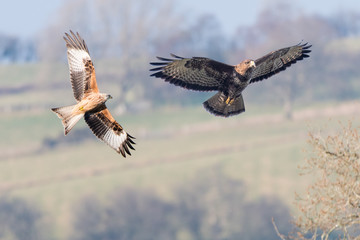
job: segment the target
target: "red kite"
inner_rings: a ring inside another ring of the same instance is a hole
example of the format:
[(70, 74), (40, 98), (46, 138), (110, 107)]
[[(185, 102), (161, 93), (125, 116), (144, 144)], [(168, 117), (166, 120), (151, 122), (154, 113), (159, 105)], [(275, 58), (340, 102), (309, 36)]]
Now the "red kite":
[(76, 35), (70, 30), (71, 35), (65, 33), (64, 39), (66, 43), (71, 83), (75, 99), (77, 100), (77, 104), (69, 106), (61, 107), (52, 109), (62, 121), (65, 131), (66, 136), (77, 122), (84, 116), (85, 121), (96, 136), (125, 157), (126, 157), (126, 153), (131, 155), (129, 148), (135, 150), (131, 144), (135, 144), (132, 136), (125, 132), (121, 125), (113, 118), (105, 104), (107, 100), (112, 98), (111, 95), (99, 92), (97, 85), (94, 67), (90, 57), (88, 49), (85, 42), (78, 33)]

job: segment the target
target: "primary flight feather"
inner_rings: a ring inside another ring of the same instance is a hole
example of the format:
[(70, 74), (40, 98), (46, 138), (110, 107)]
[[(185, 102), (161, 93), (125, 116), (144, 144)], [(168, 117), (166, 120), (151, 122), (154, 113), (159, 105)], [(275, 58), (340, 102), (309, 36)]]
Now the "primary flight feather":
[(52, 108), (51, 110), (55, 112), (62, 121), (65, 131), (66, 136), (77, 122), (83, 117), (95, 136), (96, 136), (125, 157), (126, 157), (126, 154), (131, 155), (129, 148), (134, 150), (132, 144), (135, 144), (132, 139), (135, 139), (126, 132), (118, 122), (111, 115), (105, 104), (107, 100), (112, 98), (111, 95), (99, 92), (97, 85), (94, 67), (90, 57), (88, 49), (85, 42), (78, 33), (76, 35), (70, 30), (70, 34), (65, 33), (64, 39), (66, 43), (69, 68), (70, 74), (70, 78), (75, 99), (77, 100), (77, 104), (58, 108)]
[(159, 66), (149, 70), (156, 72), (150, 75), (165, 80), (165, 81), (187, 89), (202, 91), (218, 91), (218, 93), (203, 103), (204, 107), (213, 114), (225, 117), (238, 114), (245, 111), (245, 107), (242, 95), (242, 91), (251, 83), (263, 80), (270, 77), (279, 72), (284, 70), (289, 66), (304, 58), (309, 57), (310, 49), (311, 46), (306, 43), (285, 48), (274, 51), (258, 59), (254, 60), (247, 59), (234, 66), (222, 63), (208, 58), (200, 57), (184, 58), (171, 54), (172, 59), (157, 57), (161, 62), (152, 62), (149, 64)]

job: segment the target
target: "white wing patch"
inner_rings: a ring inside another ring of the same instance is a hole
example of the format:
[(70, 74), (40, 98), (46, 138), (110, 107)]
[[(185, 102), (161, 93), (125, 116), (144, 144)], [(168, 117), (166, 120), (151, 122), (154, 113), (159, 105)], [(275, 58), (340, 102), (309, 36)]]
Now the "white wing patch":
[(84, 62), (84, 60), (91, 60), (91, 59), (88, 53), (84, 50), (75, 49), (71, 48), (68, 48), (67, 54), (68, 52), (69, 67), (72, 67), (69, 69), (79, 69), (79, 71), (81, 71), (85, 69)]
[(70, 74), (71, 81), (74, 93), (75, 98), (79, 101), (83, 98), (83, 96), (86, 84), (87, 74), (85, 66), (85, 62), (91, 59), (88, 53), (84, 50), (76, 49), (72, 48), (68, 48), (68, 59)]
[(116, 121), (112, 122), (102, 113), (85, 113), (85, 120), (88, 125), (95, 135), (104, 142), (119, 153), (121, 153), (126, 158), (126, 154), (131, 155), (129, 148), (135, 150), (131, 144), (136, 144), (132, 140), (133, 137), (126, 133), (122, 128)]
[(121, 131), (120, 135), (115, 134), (115, 132), (111, 130), (113, 129), (108, 129), (108, 130), (104, 136), (103, 140), (110, 146), (116, 150), (116, 151), (120, 151), (119, 150), (126, 140), (127, 138), (127, 134), (125, 131)]

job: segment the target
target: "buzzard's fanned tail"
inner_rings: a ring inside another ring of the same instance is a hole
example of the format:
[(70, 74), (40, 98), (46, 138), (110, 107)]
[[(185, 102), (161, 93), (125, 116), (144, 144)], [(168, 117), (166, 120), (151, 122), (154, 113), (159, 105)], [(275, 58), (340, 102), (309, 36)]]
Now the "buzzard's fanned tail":
[(239, 96), (233, 99), (228, 98), (223, 92), (218, 92), (218, 93), (203, 103), (204, 107), (211, 113), (218, 116), (229, 117), (229, 116), (238, 114), (245, 111), (245, 108), (242, 95)]
[(66, 136), (75, 125), (84, 115), (85, 114), (73, 114), (73, 110), (75, 106), (76, 105), (72, 105), (70, 106), (60, 107), (56, 108), (52, 108), (51, 110), (56, 113), (58, 117), (62, 120), (62, 123), (64, 127), (64, 133)]

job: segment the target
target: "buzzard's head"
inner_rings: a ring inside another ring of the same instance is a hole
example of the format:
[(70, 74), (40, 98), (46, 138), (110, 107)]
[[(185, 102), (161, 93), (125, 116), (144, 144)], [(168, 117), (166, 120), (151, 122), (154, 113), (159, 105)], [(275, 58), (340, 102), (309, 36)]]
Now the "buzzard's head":
[(249, 61), (249, 65), (251, 68), (256, 67), (255, 61), (251, 60)]
[(114, 98), (109, 94), (106, 95), (106, 100)]
[(242, 62), (235, 66), (235, 70), (241, 75), (244, 76), (250, 72), (252, 72), (250, 71), (256, 67), (256, 66), (255, 62), (252, 60), (248, 59), (243, 61)]

